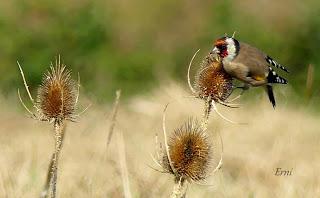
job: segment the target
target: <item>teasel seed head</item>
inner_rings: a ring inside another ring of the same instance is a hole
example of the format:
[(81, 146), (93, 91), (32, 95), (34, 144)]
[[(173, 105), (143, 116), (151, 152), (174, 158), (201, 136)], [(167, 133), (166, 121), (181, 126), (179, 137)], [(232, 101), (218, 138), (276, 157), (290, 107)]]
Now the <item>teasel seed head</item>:
[(232, 81), (232, 77), (223, 69), (223, 65), (222, 60), (217, 57), (209, 53), (202, 62), (199, 70), (196, 76), (195, 87), (198, 93), (200, 98), (207, 99), (205, 98), (211, 97), (212, 100), (217, 101), (224, 101), (231, 95), (233, 86)]
[(73, 115), (75, 114), (77, 97), (77, 89), (76, 84), (71, 78), (71, 70), (66, 69), (66, 65), (60, 63), (60, 56), (54, 67), (51, 63), (50, 68), (43, 77), (41, 86), (38, 88), (37, 103), (40, 115), (45, 119), (50, 120), (57, 120), (72, 119)]
[[(171, 137), (169, 139), (168, 144), (170, 159), (172, 163), (171, 167), (170, 164), (167, 154), (164, 154), (161, 164), (165, 171), (172, 174), (175, 174), (175, 179), (184, 181), (184, 180), (197, 182), (205, 179), (209, 174), (212, 169), (212, 162), (213, 146), (207, 134), (196, 120), (190, 119), (186, 123), (179, 128), (175, 130)], [(173, 165), (174, 170), (171, 168)]]

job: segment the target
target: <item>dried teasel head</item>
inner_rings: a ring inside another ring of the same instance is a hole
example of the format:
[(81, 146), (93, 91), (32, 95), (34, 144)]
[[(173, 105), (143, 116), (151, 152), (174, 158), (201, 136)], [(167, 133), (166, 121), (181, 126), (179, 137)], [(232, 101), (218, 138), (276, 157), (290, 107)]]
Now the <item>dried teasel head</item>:
[(224, 69), (222, 60), (215, 54), (208, 54), (202, 62), (200, 67), (195, 78), (195, 89), (191, 84), (190, 75), (190, 71), (193, 60), (199, 51), (199, 49), (194, 55), (191, 60), (189, 64), (188, 71), (188, 85), (194, 96), (205, 100), (205, 111), (203, 117), (203, 127), (206, 127), (209, 117), (212, 108), (220, 117), (227, 121), (236, 124), (238, 123), (227, 118), (220, 113), (216, 107), (216, 103), (232, 108), (238, 108), (240, 104), (232, 104), (231, 102), (239, 99), (242, 93), (236, 97), (232, 99), (227, 101), (228, 97), (231, 95), (234, 88), (233, 84), (233, 80), (232, 76), (227, 73)]
[(55, 120), (72, 119), (75, 113), (77, 100), (77, 87), (75, 82), (71, 78), (71, 74), (70, 70), (66, 69), (66, 65), (60, 63), (60, 56), (59, 59), (54, 66), (51, 64), (50, 68), (44, 76), (43, 75), (42, 83), (38, 90), (37, 101), (37, 108), (40, 114), (43, 119), (51, 120)]
[(175, 180), (184, 180), (198, 182), (203, 180), (208, 177), (212, 170), (214, 160), (213, 155), (213, 148), (214, 146), (207, 134), (197, 121), (190, 118), (186, 123), (179, 128), (175, 130), (171, 137), (169, 139), (168, 144), (169, 156), (166, 154), (163, 155), (161, 163), (162, 168), (167, 172), (175, 175)]
[(202, 62), (199, 70), (196, 76), (195, 87), (198, 93), (200, 98), (206, 99), (209, 97), (216, 102), (220, 101), (224, 101), (231, 95), (233, 87), (232, 78), (228, 73), (224, 70), (222, 60), (212, 54), (208, 54)]

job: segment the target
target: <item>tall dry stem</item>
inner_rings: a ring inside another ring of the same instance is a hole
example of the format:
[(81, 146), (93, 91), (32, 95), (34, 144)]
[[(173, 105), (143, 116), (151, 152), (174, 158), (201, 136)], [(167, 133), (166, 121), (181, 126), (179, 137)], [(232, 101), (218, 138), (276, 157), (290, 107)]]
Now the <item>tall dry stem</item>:
[(111, 122), (108, 134), (107, 141), (107, 149), (109, 145), (110, 144), (114, 129), (116, 122), (116, 118), (118, 110), (120, 99), (121, 94), (121, 90), (117, 90), (116, 93), (116, 98), (114, 104), (111, 120)]
[(118, 133), (118, 149), (119, 157), (120, 169), (122, 181), (123, 189), (125, 198), (130, 198), (132, 197), (130, 188), (129, 177), (128, 169), (127, 165), (126, 156), (125, 144), (122, 131), (120, 129)]
[[(52, 176), (58, 173), (57, 172), (56, 170), (54, 173), (54, 171), (58, 166), (57, 162), (55, 159), (60, 156), (58, 156), (63, 145), (63, 141), (65, 136), (66, 125), (67, 124), (63, 122), (59, 125), (63, 125), (62, 127), (57, 125), (54, 125), (55, 137), (55, 150), (53, 154), (52, 155), (48, 169), (46, 181), (45, 185), (40, 196), (40, 198), (44, 198), (48, 196), (48, 192), (53, 182)], [(61, 137), (60, 146), (58, 150), (59, 150), (59, 152), (56, 152), (57, 149), (56, 148), (59, 137), (59, 136)], [(56, 153), (58, 153), (58, 154), (56, 157)], [(57, 135), (60, 134), (62, 135)]]
[(205, 104), (204, 111), (201, 123), (201, 128), (202, 126), (203, 130), (206, 130), (208, 125), (209, 120), (209, 116), (212, 108), (212, 101), (210, 96), (205, 100)]
[(311, 100), (310, 99), (313, 93), (314, 77), (314, 66), (311, 64), (309, 64), (307, 73), (306, 82), (306, 94), (305, 92), (307, 99), (307, 100)]
[(59, 155), (62, 147), (64, 132), (64, 123), (61, 119), (61, 121), (57, 120), (54, 124), (55, 138), (55, 149), (52, 160), (51, 174), (50, 185), (52, 189), (51, 194), (51, 198), (56, 197), (56, 188), (58, 173), (58, 167)]
[(185, 198), (186, 196), (187, 187), (187, 183), (184, 179), (183, 181), (181, 178), (177, 181), (176, 180), (173, 188), (173, 191), (170, 196), (170, 198)]

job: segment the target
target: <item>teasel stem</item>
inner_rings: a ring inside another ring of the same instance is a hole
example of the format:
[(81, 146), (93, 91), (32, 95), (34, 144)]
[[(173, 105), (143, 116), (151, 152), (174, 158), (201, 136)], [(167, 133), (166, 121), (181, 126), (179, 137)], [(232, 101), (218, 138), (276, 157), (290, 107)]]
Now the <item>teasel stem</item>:
[[(48, 193), (52, 182), (52, 178), (54, 174), (53, 173), (52, 171), (55, 167), (54, 160), (55, 162), (55, 153), (56, 153), (55, 151), (52, 155), (48, 169), (46, 182), (42, 192), (40, 196), (40, 198), (44, 198), (48, 197)], [(60, 122), (62, 126), (61, 128), (60, 126), (61, 136), (61, 141), (59, 149), (59, 153), (61, 150), (63, 145), (63, 141), (65, 136), (66, 123)], [(55, 123), (54, 125), (55, 137), (56, 143), (54, 144), (57, 144), (57, 140), (56, 135), (58, 130), (59, 130), (58, 126), (57, 128)]]
[(47, 173), (46, 182), (44, 187), (41, 193), (40, 198), (45, 198), (47, 197), (50, 186), (51, 178), (51, 171), (53, 167), (54, 154), (52, 154), (52, 155), (49, 166)]
[(58, 120), (58, 119), (54, 121), (55, 140), (55, 149), (52, 160), (51, 174), (50, 178), (51, 194), (51, 198), (55, 198), (56, 196), (56, 188), (58, 168), (58, 164), (59, 156), (61, 149), (63, 140), (64, 128), (64, 124), (63, 120)]
[(204, 109), (203, 118), (201, 124), (201, 128), (202, 126), (203, 130), (206, 130), (207, 128), (208, 123), (209, 119), (209, 116), (212, 109), (212, 100), (210, 95), (205, 101), (205, 105)]
[(184, 198), (186, 197), (187, 183), (181, 176), (178, 180), (177, 178), (174, 185), (174, 188), (172, 194), (171, 193), (170, 198)]
[(310, 102), (310, 99), (312, 95), (313, 91), (314, 79), (314, 65), (310, 64), (309, 64), (307, 72), (306, 83), (306, 87), (305, 91), (306, 90), (305, 94), (308, 102), (309, 100)]
[(124, 197), (127, 198), (132, 198), (132, 196), (130, 188), (129, 176), (127, 164), (126, 155), (125, 141), (124, 140), (123, 133), (120, 129), (117, 134), (118, 134), (118, 142), (117, 140), (119, 156), (120, 170), (121, 174), (122, 182), (124, 193)]
[(116, 98), (114, 104), (112, 115), (111, 122), (111, 124), (109, 128), (109, 132), (108, 134), (106, 147), (108, 148), (109, 144), (110, 144), (116, 122), (116, 118), (119, 106), (120, 98), (121, 94), (121, 90), (117, 90), (116, 93)]

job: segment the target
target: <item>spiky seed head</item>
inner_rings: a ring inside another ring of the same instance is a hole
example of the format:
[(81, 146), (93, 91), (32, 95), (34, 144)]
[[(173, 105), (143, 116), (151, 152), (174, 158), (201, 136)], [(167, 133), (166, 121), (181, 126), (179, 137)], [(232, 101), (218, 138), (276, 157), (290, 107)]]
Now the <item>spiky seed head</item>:
[(232, 78), (223, 68), (223, 64), (221, 59), (211, 54), (209, 54), (201, 64), (200, 70), (198, 72), (196, 76), (195, 87), (199, 94), (199, 97), (205, 99), (210, 96), (213, 100), (218, 101), (216, 100), (225, 101), (229, 97), (232, 92)]
[(41, 85), (38, 90), (37, 100), (37, 104), (40, 111), (40, 115), (44, 117), (44, 119), (50, 120), (54, 119), (55, 120), (61, 120), (65, 119), (72, 118), (75, 112), (76, 100), (77, 95), (76, 92), (76, 84), (71, 78), (71, 74), (70, 70), (66, 69), (66, 65), (60, 63), (60, 56), (58, 61), (56, 61), (55, 67), (51, 64), (50, 68), (43, 77)]
[(200, 181), (206, 178), (210, 171), (212, 166), (212, 162), (213, 146), (209, 138), (206, 133), (197, 121), (190, 118), (186, 123), (179, 128), (175, 130), (168, 143), (169, 149), (169, 154), (175, 171), (171, 168), (168, 157), (165, 153), (163, 156), (162, 167), (168, 172), (172, 174), (176, 173), (176, 179), (182, 178), (183, 180), (192, 181)]

